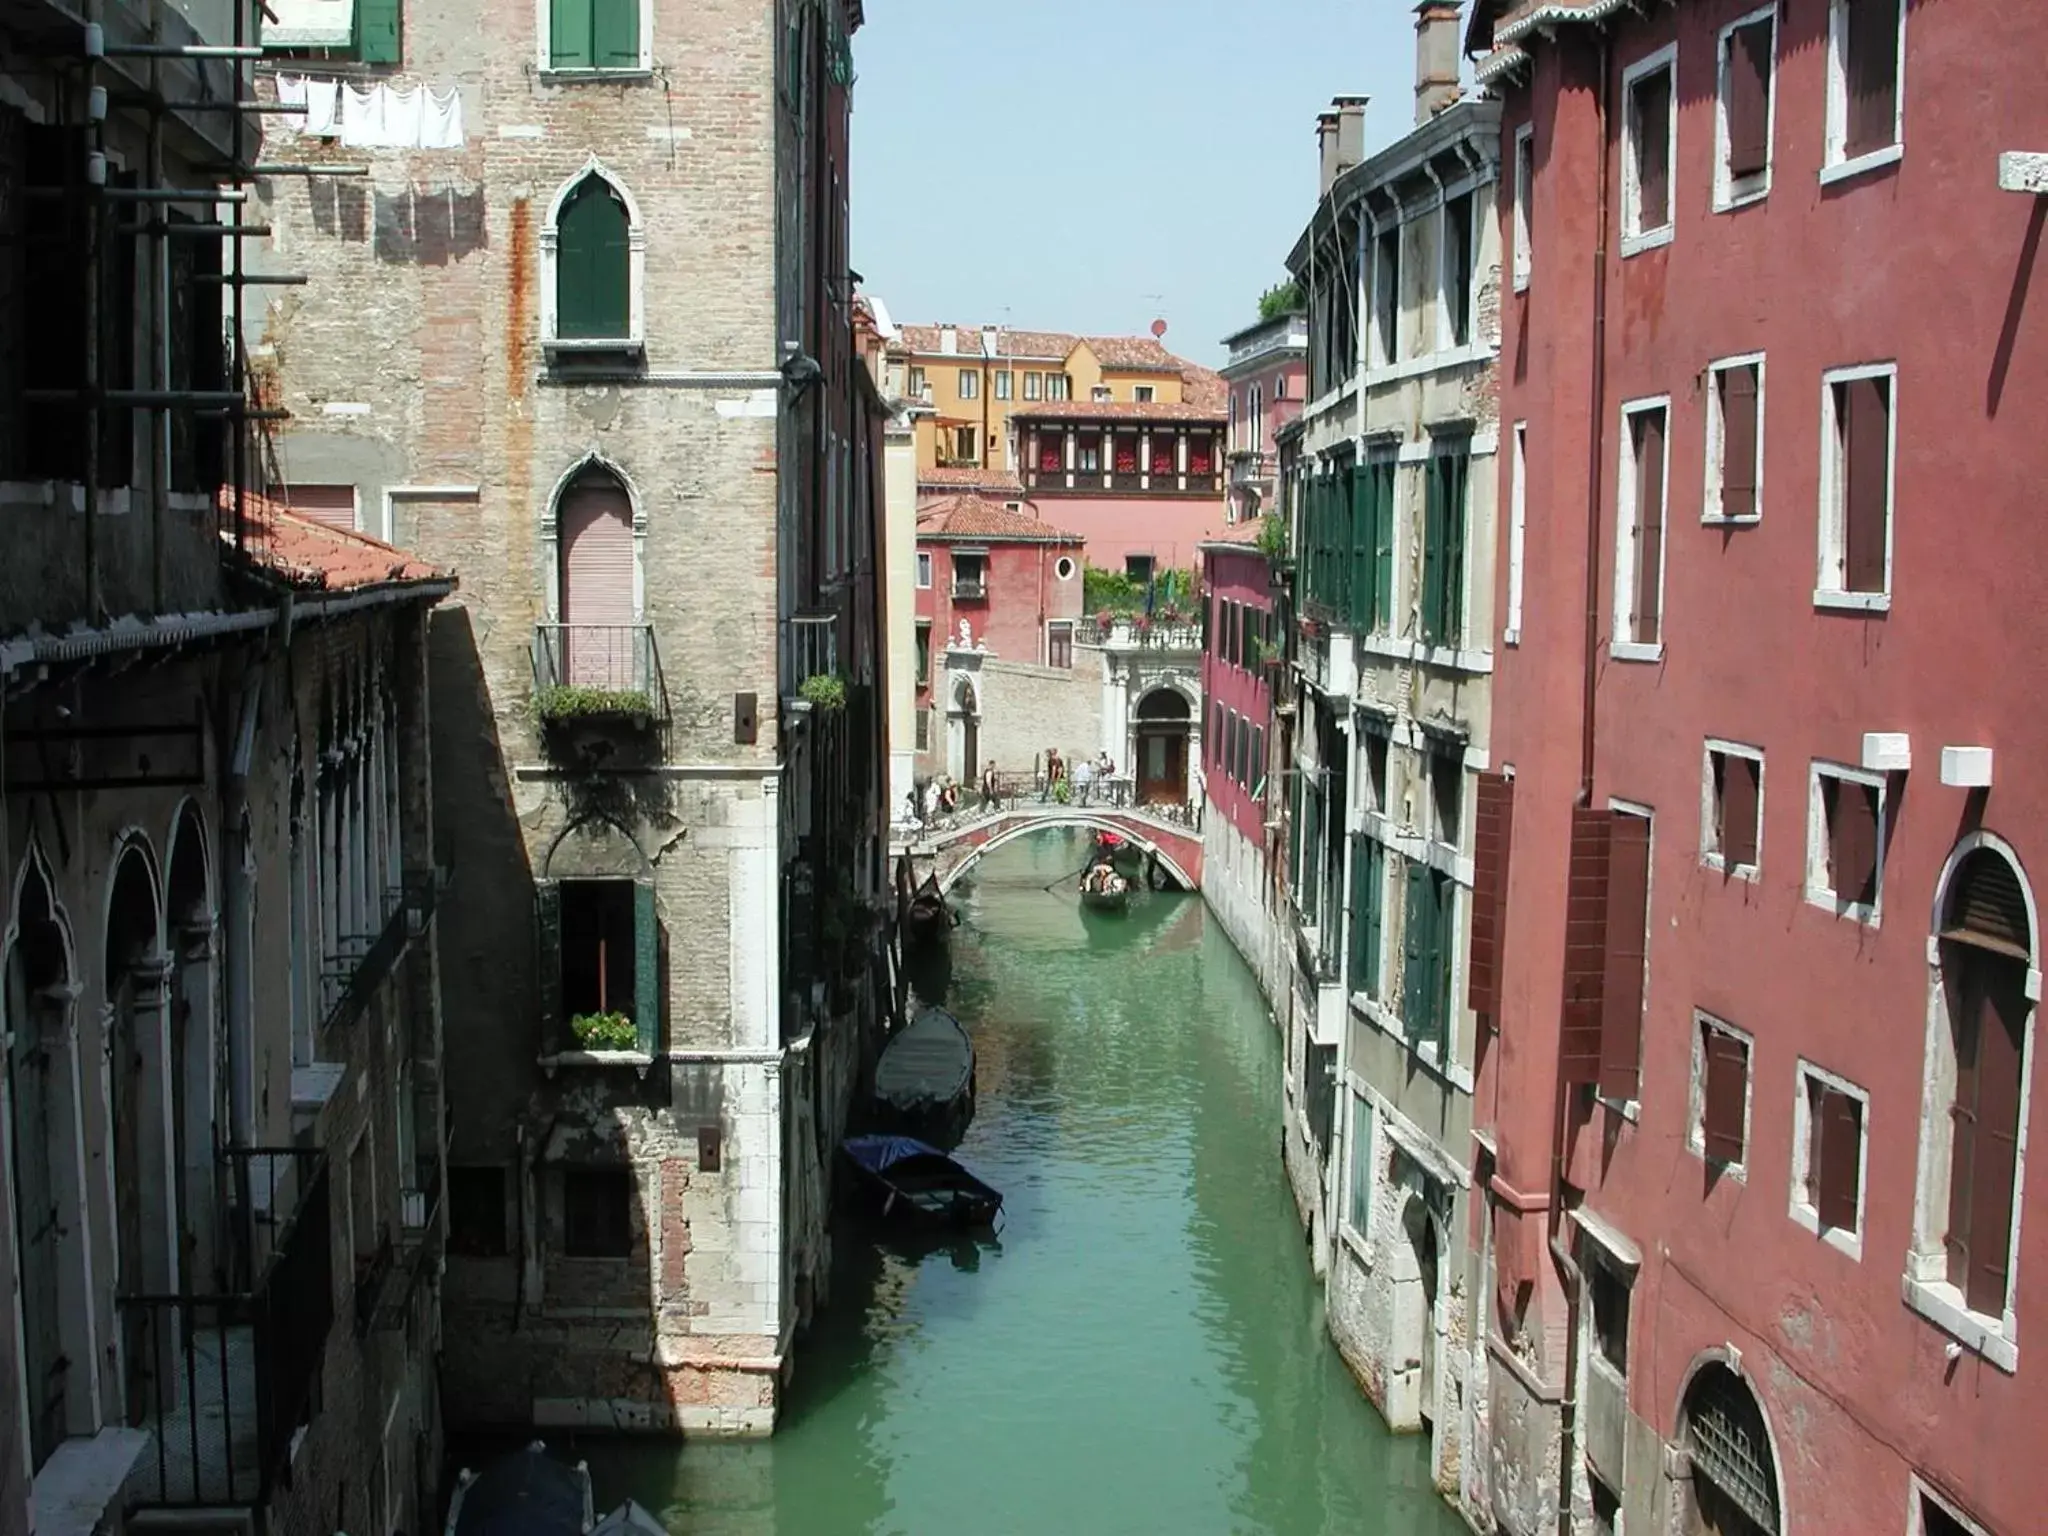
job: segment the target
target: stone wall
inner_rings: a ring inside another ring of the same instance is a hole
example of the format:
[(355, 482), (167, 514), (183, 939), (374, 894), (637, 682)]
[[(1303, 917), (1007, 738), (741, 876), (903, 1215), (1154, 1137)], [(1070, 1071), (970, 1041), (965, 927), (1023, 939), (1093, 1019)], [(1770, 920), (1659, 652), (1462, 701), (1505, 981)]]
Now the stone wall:
[[(999, 659), (986, 653), (949, 651), (943, 654), (943, 700), (955, 700), (959, 679), (969, 679), (979, 702), (978, 753), (981, 769), (993, 762), (1004, 775), (1030, 773), (1041, 763), (1047, 747), (1056, 747), (1068, 760), (1099, 751), (1103, 697), (1100, 650), (1076, 645), (1071, 668), (1056, 668)], [(919, 773), (960, 772), (960, 711), (955, 706), (935, 711), (928, 751), (919, 754)]]

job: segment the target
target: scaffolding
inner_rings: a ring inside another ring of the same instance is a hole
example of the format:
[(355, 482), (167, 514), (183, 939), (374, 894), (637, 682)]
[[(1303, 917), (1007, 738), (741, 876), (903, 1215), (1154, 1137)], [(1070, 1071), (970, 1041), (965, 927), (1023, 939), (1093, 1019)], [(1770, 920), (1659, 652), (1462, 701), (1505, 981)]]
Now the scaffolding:
[[(63, 167), (61, 185), (24, 187), (25, 201), (63, 205), (67, 241), (82, 228), (83, 360), (75, 384), (20, 389), (25, 406), (69, 407), (83, 414), (83, 559), (88, 623), (107, 619), (101, 564), (102, 438), (108, 412), (142, 412), (149, 428), (150, 610), (164, 611), (174, 420), (223, 422), (218, 463), (226, 478), (206, 489), (222, 557), (252, 555), (271, 522), (250, 515), (275, 455), (269, 428), (292, 413), (263, 399), (249, 351), (246, 298), (249, 289), (305, 285), (307, 275), (251, 270), (245, 242), (271, 235), (269, 226), (247, 221), (252, 186), (269, 177), (368, 177), (368, 165), (299, 164), (261, 161), (262, 138), (252, 119), (306, 109), (256, 97), (254, 64), (264, 56), (253, 22), (258, 0), (234, 0), (231, 39), (204, 40), (167, 0), (97, 0), (83, 21), (52, 0), (35, 39), (53, 85), (52, 116), (60, 126), (85, 130)], [(189, 272), (192, 284), (219, 286), (225, 295), (217, 388), (182, 387), (172, 378), (171, 311), (182, 295), (172, 289), (172, 241), (219, 241), (219, 270)], [(130, 324), (127, 345), (146, 329), (147, 360), (124, 381), (109, 367), (107, 326), (101, 312), (106, 261), (121, 254), (115, 240), (141, 239), (144, 313)], [(225, 113), (226, 134), (198, 134), (225, 158), (188, 158), (191, 185), (166, 180), (166, 125), (178, 117), (194, 125)], [(115, 113), (142, 118), (145, 149), (131, 184), (118, 184), (109, 172), (108, 124)]]

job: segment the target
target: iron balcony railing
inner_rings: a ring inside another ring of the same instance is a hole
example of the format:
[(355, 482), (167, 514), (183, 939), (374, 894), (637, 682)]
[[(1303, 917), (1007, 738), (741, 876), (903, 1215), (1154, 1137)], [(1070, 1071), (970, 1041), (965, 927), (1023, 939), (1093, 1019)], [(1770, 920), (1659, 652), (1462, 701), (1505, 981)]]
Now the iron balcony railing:
[(988, 596), (988, 583), (985, 577), (957, 577), (952, 581), (951, 595), (955, 600), (974, 601), (985, 600)]
[(333, 1029), (351, 1024), (360, 1016), (385, 979), (394, 971), (410, 942), (424, 935), (433, 917), (436, 898), (436, 880), (432, 871), (407, 875), (400, 885), (383, 891), (382, 920), (373, 933), (341, 936), (339, 952), (327, 957), (321, 973), (323, 1027)]
[(838, 638), (839, 614), (828, 612), (794, 614), (790, 621), (790, 638), (794, 679), (799, 685), (807, 678), (837, 676), (839, 671)]
[(314, 1381), (334, 1323), (329, 1176), (324, 1152), (307, 1148), (230, 1148), (219, 1159), (229, 1215), (226, 1266), (244, 1279), (217, 1293), (122, 1296), (116, 1303), (122, 1326), (128, 1402), (150, 1445), (128, 1486), (134, 1507), (160, 1509), (257, 1509), (268, 1503), (296, 1430), (310, 1412)]
[(1220, 489), (1218, 476), (1214, 471), (1182, 472), (1111, 471), (1102, 469), (1026, 469), (1025, 476), (1027, 488), (1050, 493), (1069, 492), (1087, 494), (1108, 492), (1127, 495), (1179, 496), (1214, 493)]
[(536, 712), (544, 722), (553, 723), (581, 717), (626, 716), (665, 721), (669, 718), (669, 702), (653, 627), (645, 623), (604, 625), (545, 622), (536, 624), (532, 650)]
[(1268, 482), (1274, 477), (1274, 455), (1260, 451), (1245, 450), (1234, 453), (1229, 458), (1229, 475), (1232, 486), (1256, 485)]

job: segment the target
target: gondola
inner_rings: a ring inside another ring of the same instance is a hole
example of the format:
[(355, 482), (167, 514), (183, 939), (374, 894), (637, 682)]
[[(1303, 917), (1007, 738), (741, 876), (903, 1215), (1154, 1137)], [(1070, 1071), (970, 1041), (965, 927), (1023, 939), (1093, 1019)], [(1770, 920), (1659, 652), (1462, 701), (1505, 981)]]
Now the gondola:
[(1131, 891), (1131, 883), (1108, 862), (1093, 864), (1082, 876), (1079, 891), (1082, 906), (1091, 910), (1121, 914), (1128, 910)]
[(1132, 840), (1115, 832), (1103, 830), (1096, 833), (1094, 857), (1098, 860), (1106, 860), (1128, 879), (1136, 879), (1143, 871), (1146, 857), (1145, 850)]
[(941, 892), (936, 876), (928, 876), (909, 901), (903, 921), (906, 942), (912, 944), (927, 944), (944, 940), (952, 925), (952, 916)]
[(884, 1129), (948, 1146), (955, 1145), (972, 1119), (975, 1106), (975, 1056), (972, 1043), (957, 1018), (940, 1008), (925, 1007), (888, 1044), (877, 1061), (874, 1077), (875, 1118)]
[(548, 1455), (544, 1442), (536, 1440), (520, 1451), (501, 1458), (479, 1474), (464, 1469), (451, 1503), (445, 1536), (584, 1536), (595, 1523), (591, 1480), (585, 1463), (568, 1466)]
[(848, 1138), (841, 1147), (883, 1218), (920, 1228), (970, 1228), (990, 1225), (1001, 1208), (1003, 1196), (941, 1150), (907, 1136), (867, 1135)]

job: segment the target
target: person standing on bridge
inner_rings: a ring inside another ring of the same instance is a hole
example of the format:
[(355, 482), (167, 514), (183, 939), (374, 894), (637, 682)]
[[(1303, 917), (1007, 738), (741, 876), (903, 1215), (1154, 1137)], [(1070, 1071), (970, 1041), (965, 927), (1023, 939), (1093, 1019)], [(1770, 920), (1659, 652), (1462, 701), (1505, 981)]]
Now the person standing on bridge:
[(1085, 755), (1075, 763), (1073, 773), (1073, 782), (1076, 804), (1088, 805), (1094, 773), (1094, 764)]
[(1001, 798), (1000, 779), (996, 765), (991, 761), (984, 769), (981, 782), (981, 801), (984, 809), (999, 807)]

